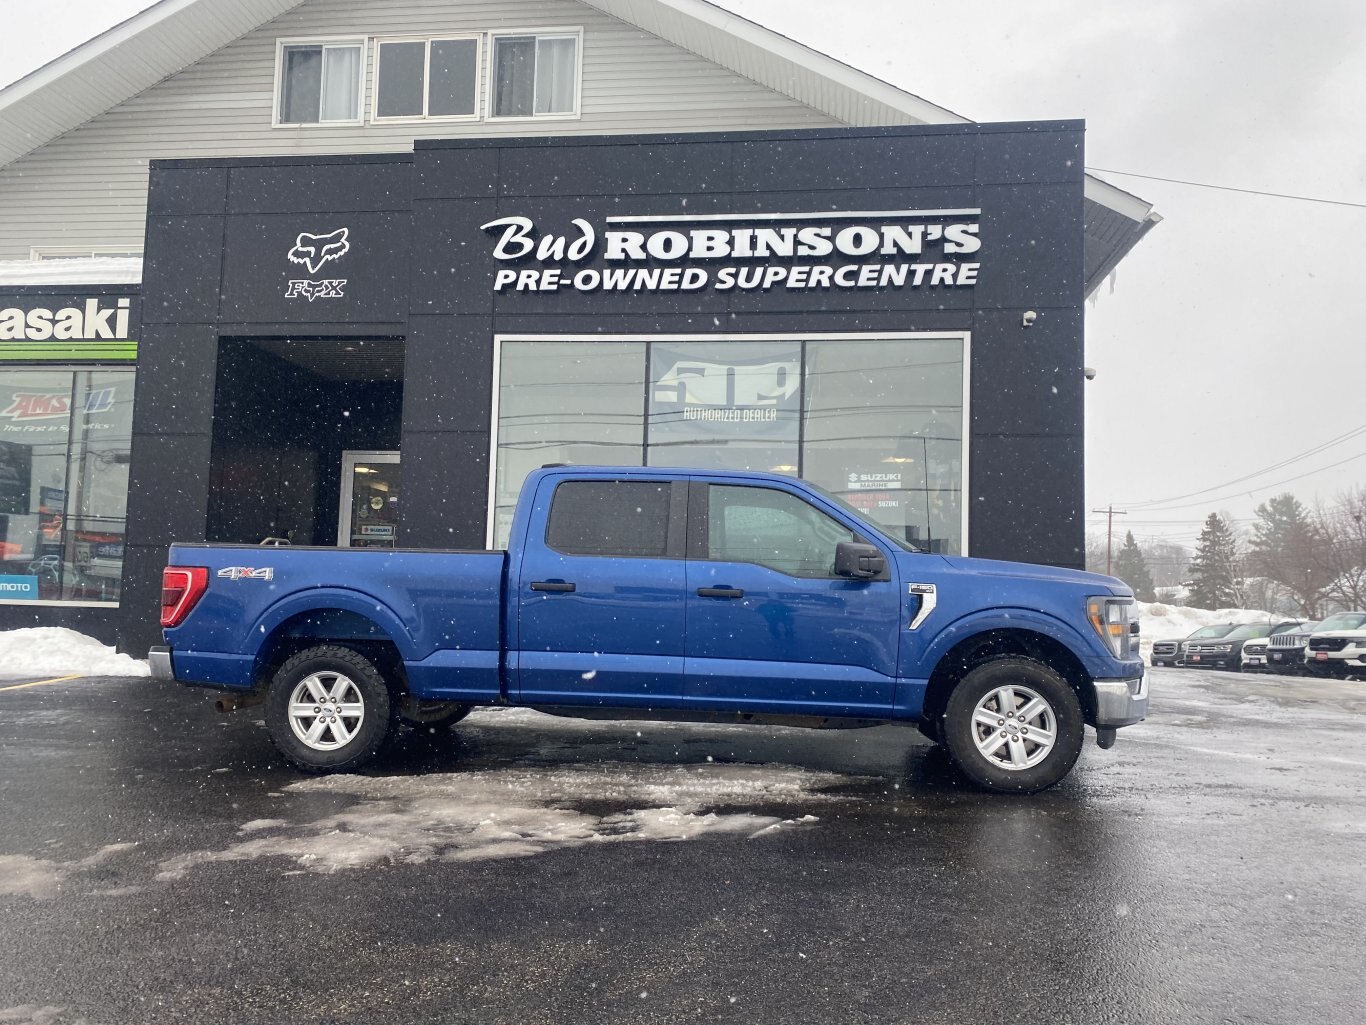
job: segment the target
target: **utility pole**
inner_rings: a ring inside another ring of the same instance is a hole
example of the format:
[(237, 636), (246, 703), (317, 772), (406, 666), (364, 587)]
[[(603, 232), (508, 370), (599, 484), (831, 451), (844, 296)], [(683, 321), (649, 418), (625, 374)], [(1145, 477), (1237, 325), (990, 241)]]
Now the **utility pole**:
[(1117, 515), (1127, 515), (1127, 511), (1117, 510), (1112, 505), (1104, 509), (1093, 509), (1092, 513), (1103, 513), (1107, 515), (1107, 559), (1106, 574), (1111, 576), (1112, 559), (1113, 517)]

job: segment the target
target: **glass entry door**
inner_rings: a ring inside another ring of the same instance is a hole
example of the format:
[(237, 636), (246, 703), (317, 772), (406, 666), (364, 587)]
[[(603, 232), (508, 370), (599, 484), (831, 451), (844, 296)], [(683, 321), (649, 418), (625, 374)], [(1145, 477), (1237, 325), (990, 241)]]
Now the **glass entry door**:
[(395, 548), (397, 541), (400, 476), (400, 457), (398, 451), (345, 451), (342, 460), (342, 481), (337, 545), (345, 547)]

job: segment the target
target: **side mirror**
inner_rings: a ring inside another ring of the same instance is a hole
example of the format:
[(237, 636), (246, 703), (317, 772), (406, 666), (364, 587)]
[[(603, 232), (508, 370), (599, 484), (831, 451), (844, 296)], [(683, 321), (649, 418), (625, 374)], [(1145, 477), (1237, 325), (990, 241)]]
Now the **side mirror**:
[(840, 542), (836, 548), (834, 571), (837, 576), (859, 579), (872, 579), (885, 575), (887, 568), (886, 560), (881, 551), (874, 545), (856, 542)]

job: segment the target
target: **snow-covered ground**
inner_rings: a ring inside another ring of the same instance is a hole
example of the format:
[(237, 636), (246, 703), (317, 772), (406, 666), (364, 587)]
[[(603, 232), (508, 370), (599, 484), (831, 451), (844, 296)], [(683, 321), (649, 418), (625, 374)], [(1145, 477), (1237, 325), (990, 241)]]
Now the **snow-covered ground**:
[(0, 676), (49, 675), (130, 676), (148, 676), (150, 671), (147, 663), (116, 652), (114, 648), (86, 635), (65, 628), (27, 628), (0, 632)]

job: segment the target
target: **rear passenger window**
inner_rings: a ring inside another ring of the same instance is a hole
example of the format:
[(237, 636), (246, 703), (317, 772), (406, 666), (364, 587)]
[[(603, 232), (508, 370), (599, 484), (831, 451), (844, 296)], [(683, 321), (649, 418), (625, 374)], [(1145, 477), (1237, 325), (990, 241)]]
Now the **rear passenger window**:
[(663, 557), (667, 549), (671, 485), (667, 482), (639, 481), (565, 481), (557, 487), (552, 504), (546, 539), (549, 547), (566, 555)]

